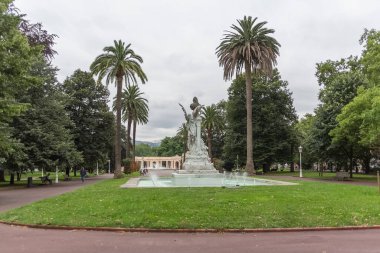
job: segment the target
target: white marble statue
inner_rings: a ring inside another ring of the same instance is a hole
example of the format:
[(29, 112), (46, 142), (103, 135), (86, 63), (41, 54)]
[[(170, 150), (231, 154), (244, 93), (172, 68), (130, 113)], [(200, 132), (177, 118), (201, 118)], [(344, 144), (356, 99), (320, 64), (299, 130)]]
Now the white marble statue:
[(186, 128), (188, 132), (187, 146), (188, 150), (186, 153), (186, 158), (182, 168), (189, 173), (202, 173), (200, 174), (209, 173), (218, 173), (209, 159), (207, 148), (203, 141), (201, 137), (201, 123), (202, 125), (201, 111), (203, 106), (199, 103), (197, 97), (193, 97), (193, 102), (190, 106), (193, 112), (189, 115), (181, 104), (180, 105), (185, 114), (186, 122)]

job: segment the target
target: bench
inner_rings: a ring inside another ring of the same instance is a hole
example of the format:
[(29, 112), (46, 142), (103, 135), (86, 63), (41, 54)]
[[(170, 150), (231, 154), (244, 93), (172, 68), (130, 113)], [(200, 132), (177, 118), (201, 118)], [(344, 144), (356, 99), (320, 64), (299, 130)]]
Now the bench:
[(345, 171), (338, 171), (340, 172), (336, 172), (336, 174), (335, 179), (344, 181), (345, 180), (350, 178), (350, 173)]
[(45, 184), (47, 183), (52, 184), (52, 180), (50, 179), (49, 178), (50, 174), (49, 172), (46, 176), (38, 177), (40, 178), (42, 183)]

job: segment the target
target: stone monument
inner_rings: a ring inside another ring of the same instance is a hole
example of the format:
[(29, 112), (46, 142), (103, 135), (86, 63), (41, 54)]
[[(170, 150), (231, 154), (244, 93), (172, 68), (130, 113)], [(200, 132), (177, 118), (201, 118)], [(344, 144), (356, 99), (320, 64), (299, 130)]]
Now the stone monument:
[(202, 121), (201, 114), (201, 110), (203, 106), (199, 104), (197, 97), (193, 97), (193, 102), (190, 106), (192, 113), (189, 115), (181, 104), (180, 105), (185, 114), (186, 124), (186, 128), (188, 133), (187, 142), (187, 148), (188, 150), (185, 155), (185, 160), (183, 165), (183, 169), (176, 172), (179, 174), (199, 174), (203, 175), (212, 174), (217, 174), (218, 172), (214, 167), (209, 158), (207, 148), (203, 141), (201, 137), (201, 125)]

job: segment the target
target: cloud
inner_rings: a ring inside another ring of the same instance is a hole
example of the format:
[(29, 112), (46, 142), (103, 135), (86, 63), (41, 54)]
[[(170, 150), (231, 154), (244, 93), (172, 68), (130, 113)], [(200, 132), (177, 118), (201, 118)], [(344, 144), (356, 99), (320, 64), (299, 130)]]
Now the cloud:
[[(178, 105), (180, 101), (185, 107), (190, 104), (193, 96), (198, 96), (201, 103), (207, 105), (227, 98), (227, 89), (230, 83), (223, 80), (222, 70), (218, 65), (215, 50), (225, 30), (229, 30), (230, 26), (245, 15), (256, 17), (261, 21), (267, 21), (267, 27), (275, 29), (274, 37), (282, 44), (278, 61), (278, 68), (284, 80), (289, 81), (289, 90), (293, 92), (294, 104), (299, 115), (312, 112), (318, 103), (317, 95), (319, 89), (315, 76), (315, 64), (328, 59), (338, 59), (352, 55), (359, 55), (362, 49), (357, 41), (365, 28), (375, 28), (380, 26), (378, 15), (380, 8), (378, 1), (340, 0), (305, 1), (289, 0), (280, 1), (238, 0), (232, 2), (227, 0), (186, 0), (182, 1), (170, 0), (149, 1), (145, 0), (91, 0), (64, 1), (56, 0), (16, 0), (14, 4), (34, 22), (41, 22), (48, 31), (58, 35), (56, 49), (59, 53), (53, 62), (60, 70), (58, 79), (62, 81), (77, 68), (88, 70), (90, 64), (105, 46), (112, 45), (114, 40), (121, 39), (128, 43), (132, 43), (132, 48), (145, 59), (142, 66), (148, 77), (148, 84), (139, 86), (149, 100), (150, 110), (150, 120), (147, 125), (139, 127), (137, 134), (138, 140), (159, 140), (166, 136), (173, 136), (183, 121), (183, 115)], [(110, 84), (111, 96), (115, 94), (114, 84)]]

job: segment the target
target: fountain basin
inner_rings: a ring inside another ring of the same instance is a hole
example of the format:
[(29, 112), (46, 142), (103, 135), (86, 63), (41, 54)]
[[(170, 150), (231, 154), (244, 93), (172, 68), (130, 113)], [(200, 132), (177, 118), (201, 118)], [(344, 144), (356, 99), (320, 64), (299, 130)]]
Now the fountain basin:
[(206, 175), (198, 174), (176, 174), (174, 172), (172, 177), (152, 177), (150, 178), (146, 177), (137, 179), (131, 179), (125, 184), (120, 187), (125, 188), (151, 188), (160, 187), (164, 188), (173, 187), (229, 187), (252, 186), (263, 186), (296, 185), (296, 183), (285, 182), (281, 181), (265, 179), (254, 178), (236, 174), (237, 173), (223, 174)]

